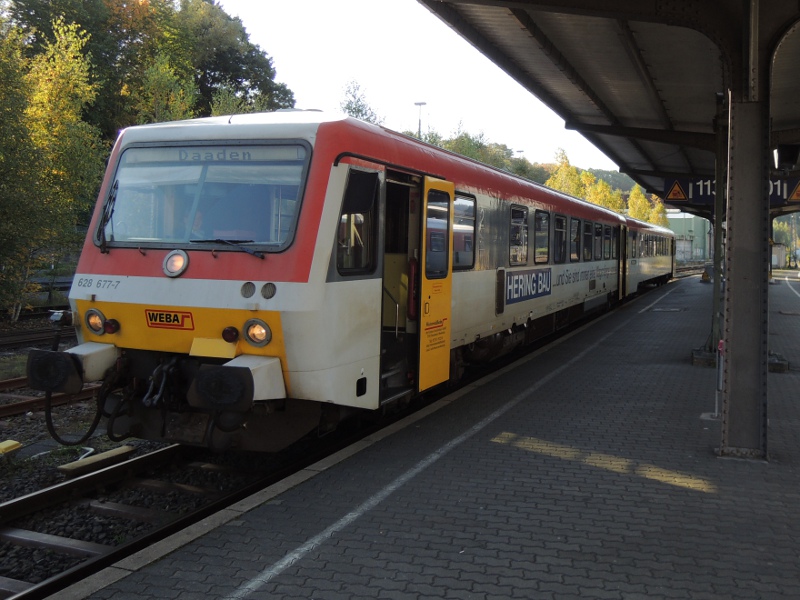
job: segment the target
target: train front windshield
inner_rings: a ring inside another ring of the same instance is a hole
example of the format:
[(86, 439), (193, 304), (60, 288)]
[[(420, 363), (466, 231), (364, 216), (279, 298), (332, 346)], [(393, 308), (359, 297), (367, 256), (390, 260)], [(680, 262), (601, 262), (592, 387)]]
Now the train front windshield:
[(122, 153), (112, 188), (106, 200), (97, 238), (98, 244), (112, 246), (172, 246), (176, 245), (253, 244), (266, 251), (280, 251), (290, 244), (294, 234), (309, 154), (307, 148), (300, 144), (279, 145), (241, 145), (130, 147)]

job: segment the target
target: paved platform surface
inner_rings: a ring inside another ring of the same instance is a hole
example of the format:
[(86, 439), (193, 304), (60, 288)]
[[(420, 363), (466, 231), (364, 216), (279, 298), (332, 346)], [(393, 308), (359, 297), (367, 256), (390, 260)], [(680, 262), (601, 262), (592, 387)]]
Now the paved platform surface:
[(125, 599), (292, 598), (344, 599), (655, 598), (799, 598), (800, 590), (800, 281), (793, 271), (788, 282), (778, 272), (770, 289), (770, 345), (790, 362), (789, 372), (769, 374), (769, 462), (717, 458), (721, 424), (700, 417), (715, 410), (715, 368), (691, 366), (691, 350), (704, 344), (710, 331), (711, 285), (689, 277), (652, 292), (542, 352), (448, 398), (418, 418), (301, 473), (283, 485), (264, 492), (59, 594), (59, 598)]

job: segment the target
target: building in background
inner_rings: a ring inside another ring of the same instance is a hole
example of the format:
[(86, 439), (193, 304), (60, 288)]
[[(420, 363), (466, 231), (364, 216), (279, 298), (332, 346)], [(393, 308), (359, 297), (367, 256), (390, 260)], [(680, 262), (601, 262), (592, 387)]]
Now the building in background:
[(670, 228), (676, 234), (676, 259), (678, 263), (701, 262), (713, 259), (713, 229), (711, 224), (707, 219), (672, 209), (667, 209), (667, 216)]
[(787, 266), (787, 245), (780, 243), (775, 243), (771, 245), (771, 266), (775, 269), (785, 269)]

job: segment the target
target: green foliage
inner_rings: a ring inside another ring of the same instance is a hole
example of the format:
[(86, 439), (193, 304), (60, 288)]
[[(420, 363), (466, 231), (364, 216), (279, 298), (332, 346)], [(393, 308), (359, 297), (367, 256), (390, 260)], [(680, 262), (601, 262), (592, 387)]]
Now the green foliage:
[(65, 23), (75, 23), (89, 35), (83, 53), (92, 58), (94, 81), (98, 84), (97, 97), (90, 112), (84, 115), (88, 122), (100, 128), (105, 139), (112, 140), (120, 129), (131, 124), (173, 119), (191, 115), (211, 115), (215, 92), (230, 88), (251, 110), (271, 110), (294, 107), (294, 95), (284, 84), (276, 83), (272, 60), (256, 45), (252, 44), (240, 20), (229, 16), (214, 0), (151, 0), (131, 2), (127, 0), (14, 0), (8, 11), (28, 42), (25, 49), (28, 56), (39, 54), (53, 33), (51, 22), (62, 17)]
[(375, 112), (368, 103), (364, 92), (356, 81), (349, 81), (345, 89), (345, 96), (340, 106), (343, 112), (352, 117), (368, 122), (379, 125), (383, 123), (384, 119)]
[(96, 128), (82, 120), (82, 112), (96, 99), (97, 85), (90, 82), (90, 61), (80, 52), (89, 37), (75, 25), (65, 25), (60, 21), (56, 21), (53, 28), (55, 41), (46, 43), (42, 53), (30, 60), (30, 67), (26, 77), (30, 95), (29, 104), (25, 113), (31, 138), (47, 166), (40, 171), (40, 180), (49, 188), (45, 197), (51, 202), (49, 207), (51, 215), (65, 215), (65, 220), (58, 223), (67, 231), (74, 229), (75, 212), (92, 204), (102, 171), (104, 155), (107, 149), (102, 143), (100, 133)]
[(624, 193), (631, 191), (635, 183), (629, 176), (618, 171), (612, 171), (597, 169), (589, 169), (588, 171), (594, 175), (598, 180), (602, 180), (609, 184), (612, 189), (617, 189)]
[(224, 87), (215, 92), (212, 97), (211, 110), (211, 116), (218, 116), (240, 114), (249, 112), (249, 108), (247, 102), (231, 88)]
[(530, 163), (527, 159), (521, 157), (511, 158), (511, 164), (509, 170), (516, 175), (542, 184), (550, 177), (549, 171), (542, 165), (534, 163)]
[(778, 217), (772, 221), (772, 238), (775, 243), (780, 243), (790, 247), (794, 246), (793, 241), (791, 222), (792, 216), (785, 216), (783, 217)]
[(41, 52), (27, 59), (23, 54), (22, 33), (3, 22), (0, 29), (0, 67), (3, 76), (0, 88), (0, 106), (10, 114), (2, 120), (0, 160), (4, 177), (0, 179), (0, 265), (0, 304), (13, 315), (19, 314), (23, 294), (31, 290), (28, 275), (42, 264), (58, 263), (62, 255), (75, 251), (77, 218), (92, 204), (103, 168), (106, 150), (98, 130), (82, 120), (82, 114), (95, 98), (98, 87), (90, 81), (89, 61), (81, 52), (89, 37), (76, 26), (57, 20), (52, 24), (53, 40), (43, 40)]
[(263, 110), (273, 110), (294, 107), (294, 95), (285, 85), (274, 82), (276, 74), (270, 57), (256, 45), (252, 44), (241, 20), (230, 16), (214, 0), (181, 0), (177, 21), (181, 37), (188, 42), (187, 46), (190, 50), (190, 61), (197, 73), (196, 82), (199, 91), (198, 114), (210, 116), (215, 92), (224, 88), (230, 88), (244, 99), (246, 103), (256, 106)]
[[(514, 156), (514, 151), (503, 144), (492, 143), (487, 141), (483, 133), (472, 135), (459, 129), (453, 138), (446, 139), (434, 132), (430, 131), (423, 135), (423, 141), (427, 142), (453, 152), (531, 180), (543, 183), (548, 177), (547, 171), (541, 165), (535, 165), (523, 158)], [(406, 132), (415, 137), (417, 135)]]
[(13, 305), (24, 292), (30, 248), (18, 242), (35, 235), (40, 220), (44, 213), (41, 206), (35, 200), (39, 193), (37, 167), (41, 162), (39, 154), (28, 133), (27, 123), (21, 116), (25, 114), (29, 103), (25, 78), (22, 37), (20, 33), (10, 28), (0, 16), (0, 101), (0, 266), (0, 305), (5, 307)]
[(185, 119), (190, 119), (194, 114), (193, 107), (197, 93), (192, 76), (181, 76), (170, 64), (167, 56), (159, 54), (151, 65), (145, 69), (140, 86), (132, 95), (132, 106), (137, 116), (137, 120), (139, 124), (163, 122)]

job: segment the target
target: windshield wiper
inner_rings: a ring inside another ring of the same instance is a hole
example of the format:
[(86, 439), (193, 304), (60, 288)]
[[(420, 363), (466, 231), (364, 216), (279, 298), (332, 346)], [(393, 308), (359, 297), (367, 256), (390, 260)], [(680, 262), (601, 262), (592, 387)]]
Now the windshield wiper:
[(105, 230), (106, 226), (110, 221), (114, 211), (114, 207), (117, 196), (119, 181), (115, 179), (110, 191), (100, 219), (100, 249), (102, 253), (108, 253), (108, 248)]
[(190, 243), (213, 243), (229, 245), (236, 247), (241, 250), (258, 258), (263, 259), (264, 257), (264, 253), (243, 245), (244, 244), (253, 242), (255, 240), (226, 239), (217, 238), (212, 239), (189, 239)]

